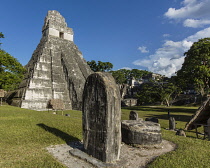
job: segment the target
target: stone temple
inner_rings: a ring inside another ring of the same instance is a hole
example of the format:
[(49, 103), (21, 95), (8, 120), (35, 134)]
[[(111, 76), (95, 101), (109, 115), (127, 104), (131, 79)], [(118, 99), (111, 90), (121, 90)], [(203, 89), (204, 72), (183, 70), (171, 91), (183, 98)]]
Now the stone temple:
[(49, 11), (45, 19), (44, 24), (42, 30), (42, 37), (39, 43), (30, 60), (26, 66), (27, 72), (24, 79), (20, 85), (18, 90), (14, 93), (9, 96), (10, 104), (23, 108), (37, 110), (46, 110), (49, 100), (54, 99), (59, 99), (63, 101), (66, 109), (76, 109), (80, 110), (82, 106), (82, 95), (86, 78), (92, 73), (91, 69), (87, 64), (78, 48), (73, 41), (73, 30), (68, 27), (63, 16), (58, 12), (54, 10), (53, 11)]

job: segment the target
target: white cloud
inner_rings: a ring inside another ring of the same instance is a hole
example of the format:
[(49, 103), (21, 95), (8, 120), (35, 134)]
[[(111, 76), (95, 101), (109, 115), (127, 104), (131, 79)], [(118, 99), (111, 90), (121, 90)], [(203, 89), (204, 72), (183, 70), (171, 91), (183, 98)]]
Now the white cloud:
[(132, 68), (128, 67), (123, 67), (121, 68), (120, 69), (132, 70)]
[(163, 37), (170, 37), (172, 35), (168, 34), (163, 34)]
[(210, 20), (207, 19), (203, 20), (190, 19), (186, 19), (183, 24), (185, 27), (189, 27), (196, 28), (202, 27), (206, 25), (210, 24)]
[(173, 8), (169, 8), (167, 12), (164, 14), (167, 18), (176, 20), (181, 21), (183, 21), (183, 26), (186, 27), (196, 28), (203, 27), (210, 24), (210, 2), (209, 0), (185, 0), (180, 4), (184, 5), (180, 8), (178, 9)]
[(182, 3), (182, 4), (187, 5), (191, 5), (196, 4), (197, 0), (184, 0)]
[(176, 74), (174, 73), (179, 70), (181, 68), (182, 64), (184, 61), (184, 57), (183, 53), (189, 50), (193, 43), (194, 42), (199, 41), (197, 40), (202, 38), (209, 37), (210, 37), (210, 27), (209, 27), (194, 34), (186, 38), (181, 41), (177, 41), (177, 42), (170, 40), (166, 40), (162, 47), (156, 50), (156, 52), (152, 55), (150, 55), (148, 59), (138, 60), (134, 61), (133, 64), (145, 67), (147, 67), (149, 71), (150, 71), (164, 75), (168, 77), (169, 77)]
[[(197, 41), (202, 38), (210, 37), (210, 27), (203, 29), (192, 35), (187, 37), (180, 41), (167, 40), (163, 43), (162, 47), (157, 49), (154, 54), (150, 55), (148, 59), (138, 60), (134, 61), (133, 64), (145, 67), (150, 71), (164, 75), (168, 77), (176, 74), (174, 73), (180, 69), (184, 61), (184, 53), (189, 50), (193, 43)], [(179, 21), (183, 21), (183, 25), (186, 27), (200, 28), (209, 24), (210, 24), (210, 0), (183, 0), (181, 3), (182, 7), (178, 9), (173, 8), (169, 8), (167, 12), (164, 14), (167, 18), (172, 19)]]
[(171, 8), (169, 8), (167, 12), (166, 11), (165, 16), (169, 18), (170, 19), (176, 19), (191, 18), (195, 18), (209, 16), (210, 14), (209, 8), (210, 6), (210, 1), (208, 0), (184, 0), (182, 3), (184, 6), (179, 9)]
[(198, 40), (199, 39), (203, 38), (210, 37), (210, 27), (207, 27), (209, 28), (204, 29), (200, 31), (199, 31), (193, 35), (190, 36), (186, 38), (189, 42), (190, 41), (194, 42)]
[(143, 53), (148, 53), (150, 51), (146, 49), (148, 48), (144, 46), (140, 46), (139, 48), (138, 46), (138, 50), (142, 51), (140, 52)]
[(145, 59), (141, 60), (137, 60), (132, 63), (135, 65), (137, 65), (145, 67), (151, 67), (153, 63), (152, 62), (150, 59)]

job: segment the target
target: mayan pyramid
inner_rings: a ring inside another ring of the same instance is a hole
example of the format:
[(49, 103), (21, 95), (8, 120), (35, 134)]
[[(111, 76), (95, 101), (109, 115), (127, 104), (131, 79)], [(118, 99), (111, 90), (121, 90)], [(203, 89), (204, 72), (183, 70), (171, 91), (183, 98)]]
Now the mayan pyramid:
[(50, 99), (59, 99), (63, 101), (66, 109), (81, 109), (82, 99), (82, 95), (86, 78), (92, 73), (91, 69), (89, 67), (83, 57), (77, 46), (73, 43), (73, 30), (68, 27), (63, 16), (58, 12), (54, 10), (53, 11), (49, 11), (45, 19), (44, 24), (42, 30), (42, 37), (39, 43), (30, 60), (26, 66), (27, 72), (24, 79), (20, 85), (19, 90), (14, 93), (12, 97), (10, 94), (10, 100), (11, 104), (23, 108), (37, 110), (45, 110)]

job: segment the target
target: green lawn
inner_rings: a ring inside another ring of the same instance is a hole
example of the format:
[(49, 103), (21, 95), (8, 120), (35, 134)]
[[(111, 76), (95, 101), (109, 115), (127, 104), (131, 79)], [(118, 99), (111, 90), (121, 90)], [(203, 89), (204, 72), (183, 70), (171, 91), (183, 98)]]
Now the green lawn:
[[(20, 108), (5, 105), (0, 107), (0, 167), (10, 168), (12, 167), (16, 168), (23, 167), (27, 168), (34, 167), (41, 168), (64, 167), (59, 163), (45, 150), (45, 147), (56, 144), (62, 144), (71, 141), (82, 140), (82, 128), (81, 111), (65, 111), (64, 114), (68, 113), (71, 117), (62, 116), (60, 111), (60, 115), (55, 115), (50, 112), (45, 111), (45, 112), (22, 109)], [(163, 138), (176, 143), (178, 147), (177, 150), (158, 157), (154, 162), (149, 165), (149, 167), (160, 168), (158, 167), (165, 168), (188, 168), (210, 167), (210, 141), (195, 138), (195, 133), (191, 131), (186, 132), (188, 138), (176, 136), (174, 132), (166, 130), (168, 127), (167, 113), (170, 109), (171, 115), (175, 117), (177, 124), (177, 128), (184, 128), (185, 125), (197, 108), (195, 107), (159, 107), (161, 106), (153, 107), (145, 107), (135, 107), (131, 110), (137, 110), (140, 118), (153, 117), (158, 117), (161, 125)], [(128, 119), (129, 113), (131, 109), (126, 108), (122, 110), (122, 119)]]

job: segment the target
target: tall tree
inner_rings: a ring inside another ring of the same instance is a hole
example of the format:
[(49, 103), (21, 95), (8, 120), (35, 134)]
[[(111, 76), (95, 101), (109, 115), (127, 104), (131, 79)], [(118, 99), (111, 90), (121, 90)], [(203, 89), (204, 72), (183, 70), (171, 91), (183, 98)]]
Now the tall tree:
[[(24, 75), (22, 74), (25, 72), (25, 68), (19, 63), (17, 59), (13, 57), (9, 54), (3, 50), (1, 48), (0, 50), (0, 89), (11, 90), (13, 90), (17, 88), (22, 79)], [(2, 33), (0, 34), (4, 35)], [(3, 37), (5, 36), (1, 36)]]
[(131, 69), (133, 70), (124, 69), (120, 69), (116, 71), (111, 71), (111, 72), (113, 76), (116, 80), (117, 83), (120, 84), (129, 83), (127, 82), (133, 78), (135, 78), (137, 80), (141, 80), (143, 76), (145, 76), (151, 73), (152, 72), (149, 72), (145, 70)]
[(169, 103), (172, 98), (172, 97), (177, 90), (178, 89), (173, 83), (160, 81), (159, 82), (155, 81), (150, 81), (152, 82), (142, 84), (138, 92), (138, 98), (140, 103), (144, 102), (145, 103), (149, 103), (160, 102), (161, 104), (161, 105), (165, 103), (168, 107), (170, 105)]
[(151, 74), (151, 72), (145, 70), (133, 69), (132, 69), (130, 73), (130, 75), (131, 77), (136, 79), (137, 80), (141, 80), (142, 78), (143, 77), (147, 75)]
[[(4, 35), (1, 31), (0, 34), (0, 38), (4, 38)], [(3, 43), (0, 43), (0, 50), (1, 48), (1, 44)]]
[(115, 71), (111, 71), (112, 76), (115, 78), (117, 84), (127, 84), (129, 74), (129, 70), (123, 69), (122, 69)]
[(87, 61), (87, 63), (90, 67), (92, 71), (97, 72), (107, 72), (111, 71), (112, 67), (113, 69), (113, 64), (109, 62), (106, 62), (98, 61), (97, 64), (95, 60), (91, 60), (93, 61)]
[(200, 39), (199, 41), (194, 43), (191, 47), (184, 55), (186, 56), (183, 64), (181, 69), (177, 72), (177, 76), (180, 81), (184, 84), (186, 85), (193, 84), (196, 90), (201, 93), (202, 97), (203, 96), (209, 93), (210, 83), (210, 38), (203, 38), (205, 39)]

